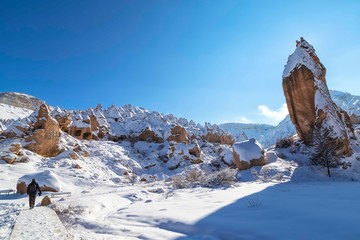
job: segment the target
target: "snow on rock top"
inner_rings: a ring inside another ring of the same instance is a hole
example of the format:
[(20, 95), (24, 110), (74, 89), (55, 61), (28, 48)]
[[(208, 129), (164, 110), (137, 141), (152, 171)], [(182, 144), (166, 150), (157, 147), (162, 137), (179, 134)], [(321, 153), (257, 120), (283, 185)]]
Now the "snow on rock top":
[(296, 48), (293, 54), (289, 56), (288, 61), (283, 72), (282, 78), (288, 77), (292, 73), (294, 69), (297, 69), (301, 67), (301, 66), (305, 66), (313, 73), (316, 78), (320, 78), (322, 71), (324, 67), (320, 62), (316, 54), (315, 55), (315, 50), (312, 45), (302, 38), (299, 39), (301, 40), (296, 42)]
[(251, 139), (240, 142), (234, 143), (233, 148), (236, 153), (240, 156), (241, 161), (245, 161), (249, 162), (252, 160), (256, 159), (260, 159), (263, 155), (263, 149), (261, 145), (253, 138), (251, 138)]

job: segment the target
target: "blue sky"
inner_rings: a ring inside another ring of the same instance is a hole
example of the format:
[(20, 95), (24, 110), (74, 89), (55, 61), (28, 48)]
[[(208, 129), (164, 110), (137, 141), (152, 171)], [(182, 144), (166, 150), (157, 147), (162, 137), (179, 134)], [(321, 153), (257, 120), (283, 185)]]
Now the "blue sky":
[(288, 56), (295, 50), (295, 40), (302, 36), (315, 47), (317, 53), (327, 70), (328, 88), (360, 95), (359, 75), (360, 71), (360, 1), (262, 1), (258, 0), (250, 1), (201, 1), (193, 0), (175, 1), (135, 1), (0, 1), (0, 92), (13, 91), (26, 93), (44, 100), (49, 104), (67, 109), (84, 109), (96, 106), (99, 102), (104, 106), (130, 104), (194, 120), (199, 123), (252, 122), (276, 124), (282, 117), (281, 108), (285, 102), (282, 86), (282, 72)]

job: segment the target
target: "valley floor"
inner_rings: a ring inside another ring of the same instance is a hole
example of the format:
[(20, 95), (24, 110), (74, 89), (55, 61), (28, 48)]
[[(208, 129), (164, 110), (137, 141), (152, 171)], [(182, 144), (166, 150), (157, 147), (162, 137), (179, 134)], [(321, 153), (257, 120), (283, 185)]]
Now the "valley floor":
[[(133, 186), (125, 185), (114, 187), (103, 187), (74, 189), (73, 196), (55, 199), (53, 208), (58, 212), (69, 233), (76, 239), (328, 239), (360, 239), (360, 230), (355, 226), (360, 220), (360, 197), (360, 182), (329, 182), (306, 182), (296, 183), (290, 182), (278, 184), (270, 183), (242, 183), (228, 189), (216, 189), (198, 188), (174, 190), (163, 182), (146, 184), (139, 183)], [(18, 210), (22, 208), (27, 209), (27, 197), (15, 195), (11, 196), (1, 195), (0, 200), (1, 227), (0, 234), (0, 239), (7, 239)], [(45, 231), (40, 224), (37, 231)], [(36, 209), (42, 208), (37, 205)]]

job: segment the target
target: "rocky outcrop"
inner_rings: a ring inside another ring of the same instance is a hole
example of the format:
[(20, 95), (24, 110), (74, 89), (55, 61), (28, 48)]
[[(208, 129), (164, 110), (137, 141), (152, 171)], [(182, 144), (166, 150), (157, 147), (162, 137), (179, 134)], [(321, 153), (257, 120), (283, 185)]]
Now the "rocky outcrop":
[(220, 135), (216, 133), (208, 132), (207, 135), (203, 136), (202, 138), (207, 141), (212, 143), (216, 143), (223, 144), (232, 145), (234, 142), (233, 136), (225, 134), (221, 135)]
[(190, 152), (188, 153), (194, 156), (199, 158), (201, 155), (201, 150), (198, 144), (197, 143), (193, 143), (193, 147), (188, 150)]
[(291, 120), (295, 127), (299, 137), (304, 143), (309, 145), (313, 143), (315, 129), (319, 133), (329, 132), (329, 142), (334, 142), (335, 138), (338, 145), (337, 155), (349, 155), (352, 153), (349, 136), (353, 136), (350, 119), (347, 113), (339, 108), (331, 99), (327, 86), (325, 77), (326, 73), (326, 69), (320, 61), (315, 52), (315, 48), (302, 38), (296, 44), (296, 49), (294, 53), (290, 55), (286, 66), (283, 73), (283, 88), (289, 113)]
[(30, 127), (31, 123), (27, 123), (22, 121), (15, 121), (7, 128), (0, 134), (6, 138), (21, 138), (30, 133)]
[(32, 129), (32, 133), (24, 138), (28, 144), (24, 147), (38, 154), (45, 157), (52, 157), (56, 156), (63, 151), (60, 146), (60, 142), (59, 138), (60, 134), (60, 128), (58, 122), (53, 118), (50, 115), (48, 107), (46, 104), (42, 104), (39, 109), (36, 121)]
[(63, 113), (65, 112), (58, 111), (57, 113), (53, 114), (52, 114), (56, 120), (59, 124), (61, 130), (67, 133), (69, 133), (69, 126), (72, 121), (71, 115), (69, 114)]
[(189, 143), (189, 140), (187, 132), (185, 128), (180, 126), (176, 126), (172, 128), (171, 129), (171, 134), (167, 139), (167, 141), (174, 141), (178, 143)]
[(142, 131), (142, 132), (138, 137), (139, 140), (142, 141), (147, 141), (159, 143), (163, 143), (165, 141), (160, 137), (155, 133), (155, 132), (148, 128), (147, 128)]
[(29, 158), (24, 154), (21, 143), (11, 143), (9, 146), (5, 146), (0, 149), (0, 160), (3, 160), (9, 164), (12, 164), (16, 162), (28, 162), (29, 160)]
[(72, 121), (69, 126), (69, 128), (68, 133), (72, 136), (80, 140), (88, 140), (92, 139), (92, 134), (90, 121), (91, 121), (89, 116), (88, 116), (86, 112), (79, 111), (75, 113), (74, 113)]
[(351, 114), (350, 116), (350, 120), (352, 124), (360, 124), (360, 117), (354, 114)]
[(251, 138), (251, 139), (240, 142), (234, 143), (233, 146), (233, 155), (234, 161), (239, 170), (245, 170), (250, 168), (254, 166), (262, 166), (266, 164), (266, 160), (264, 156), (264, 151), (261, 145), (253, 138)]

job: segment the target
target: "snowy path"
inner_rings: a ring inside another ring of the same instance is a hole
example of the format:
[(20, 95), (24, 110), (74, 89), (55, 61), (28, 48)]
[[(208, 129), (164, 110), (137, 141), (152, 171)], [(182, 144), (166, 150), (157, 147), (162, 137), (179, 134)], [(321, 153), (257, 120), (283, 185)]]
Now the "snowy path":
[(18, 240), (25, 239), (23, 240), (50, 239), (54, 240), (67, 239), (72, 239), (56, 214), (53, 210), (47, 207), (36, 207), (30, 210), (26, 209), (22, 210), (18, 218), (12, 233), (9, 240)]

